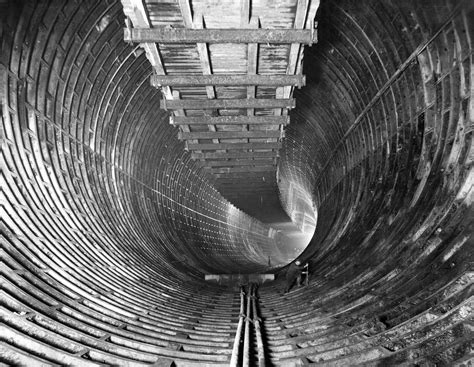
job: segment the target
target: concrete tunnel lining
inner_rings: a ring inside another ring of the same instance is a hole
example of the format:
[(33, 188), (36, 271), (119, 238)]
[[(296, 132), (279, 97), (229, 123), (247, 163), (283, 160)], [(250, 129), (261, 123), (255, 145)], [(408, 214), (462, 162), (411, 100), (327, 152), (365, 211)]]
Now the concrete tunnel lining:
[[(114, 364), (167, 363), (171, 365), (228, 364), (238, 313), (238, 292), (201, 281), (204, 273), (240, 273), (266, 271), (268, 256), (283, 257), (267, 225), (234, 206), (215, 189), (178, 139), (164, 112), (155, 107), (160, 93), (148, 84), (152, 69), (145, 55), (123, 41), (123, 10), (120, 2), (0, 2), (1, 33), (0, 78), (2, 161), (2, 212), (0, 361), (5, 363)], [(281, 271), (276, 282), (261, 286), (259, 293), (269, 364), (298, 365), (306, 363), (390, 365), (422, 363), (450, 364), (472, 358), (473, 152), (473, 126), (472, 69), (473, 8), (468, 1), (364, 1), (323, 1), (318, 12), (319, 43), (305, 50), (306, 88), (295, 92), (298, 108), (292, 112), (281, 152), (278, 183), (281, 206), (289, 213), (290, 186), (299, 188), (318, 210), (317, 230), (301, 258), (310, 262), (311, 284), (282, 297)]]

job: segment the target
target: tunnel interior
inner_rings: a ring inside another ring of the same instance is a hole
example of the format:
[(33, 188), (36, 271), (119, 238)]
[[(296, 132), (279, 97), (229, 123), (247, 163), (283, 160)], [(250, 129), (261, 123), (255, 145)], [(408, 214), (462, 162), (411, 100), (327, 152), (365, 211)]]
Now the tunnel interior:
[[(281, 150), (275, 191), (262, 195), (246, 194), (228, 201), (184, 148), (166, 112), (156, 106), (161, 92), (148, 83), (153, 70), (143, 51), (123, 40), (124, 13), (120, 1), (43, 1), (0, 1), (1, 214), (0, 363), (27, 365), (57, 364), (64, 365), (228, 365), (239, 315), (239, 289), (203, 281), (205, 274), (275, 273), (277, 280), (259, 286), (258, 297), (268, 365), (448, 365), (470, 365), (473, 351), (473, 140), (474, 115), (473, 84), (474, 8), (471, 1), (322, 0), (317, 14), (318, 43), (305, 49), (304, 68), (308, 85), (295, 92), (298, 107), (292, 111)], [(295, 257), (309, 263), (309, 284), (283, 295), (286, 264)], [(291, 238), (275, 230), (275, 223), (290, 223), (302, 232), (307, 242), (294, 249)]]

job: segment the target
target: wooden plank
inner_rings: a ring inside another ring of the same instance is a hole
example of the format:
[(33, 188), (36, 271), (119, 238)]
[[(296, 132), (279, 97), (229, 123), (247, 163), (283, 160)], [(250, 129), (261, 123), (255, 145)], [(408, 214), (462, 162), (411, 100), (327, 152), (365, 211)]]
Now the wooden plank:
[(234, 201), (238, 204), (242, 200), (248, 201), (252, 199), (259, 199), (259, 198), (271, 196), (275, 194), (274, 192), (265, 191), (261, 192), (259, 191), (256, 191), (252, 192), (248, 192), (240, 193), (236, 192), (232, 193), (223, 192), (221, 193), (224, 197), (230, 201)]
[[(184, 117), (185, 114), (183, 109), (178, 109), (174, 111), (175, 116)], [(180, 94), (178, 91), (174, 91), (172, 92), (172, 96), (175, 100), (179, 100), (180, 98)], [(188, 126), (186, 125), (179, 126), (183, 132), (188, 132), (190, 131)], [(193, 140), (192, 143), (196, 143), (197, 145), (198, 141), (197, 140)]]
[[(275, 98), (277, 99), (281, 99), (284, 94), (284, 88), (282, 87), (277, 87), (276, 90)], [(286, 109), (276, 108), (274, 111), (274, 115), (277, 116), (286, 115), (285, 111), (287, 111)]]
[[(294, 29), (302, 29), (305, 25), (305, 21), (308, 10), (309, 2), (311, 0), (298, 0), (297, 5), (294, 24)], [(291, 43), (290, 50), (288, 60), (288, 64), (286, 74), (295, 74), (298, 61), (300, 57), (300, 50), (303, 46), (299, 43)], [(283, 96), (289, 96), (285, 98), (288, 98), (292, 93), (293, 87), (289, 86), (285, 86), (283, 89)]]
[(257, 124), (266, 125), (287, 125), (289, 122), (289, 116), (251, 116), (239, 115), (237, 116), (186, 116), (188, 117), (180, 116), (170, 116), (170, 124), (177, 125), (210, 125), (208, 124), (217, 125), (259, 125)]
[(306, 77), (303, 75), (276, 75), (238, 74), (214, 75), (152, 75), (150, 78), (151, 85), (155, 87), (168, 86), (286, 86), (292, 85), (300, 87), (305, 85), (306, 81)]
[(193, 109), (197, 110), (206, 109), (223, 109), (256, 108), (295, 108), (295, 99), (216, 99), (212, 100), (206, 99), (199, 99), (195, 100), (188, 99), (186, 100), (172, 100), (160, 101), (160, 108), (167, 110), (169, 109), (173, 110), (180, 109)]
[[(151, 24), (148, 18), (146, 10), (142, 0), (122, 0), (125, 15), (129, 18), (135, 27), (144, 28), (150, 28)], [(161, 56), (157, 46), (155, 43), (145, 43), (140, 45), (145, 51), (148, 59), (158, 75), (166, 74), (164, 68)], [(165, 86), (162, 90), (164, 97), (168, 99), (172, 99), (172, 93), (169, 87)]]
[(221, 173), (219, 174), (214, 172), (213, 177), (219, 180), (226, 179), (235, 181), (240, 179), (246, 182), (254, 181), (269, 182), (275, 182), (276, 178), (276, 172), (275, 171), (271, 172), (255, 172)]
[[(268, 187), (278, 187), (274, 173), (266, 174), (249, 173), (246, 178), (243, 175), (237, 174), (238, 176), (234, 177), (230, 174), (224, 177), (214, 179), (215, 183), (224, 187), (236, 186), (240, 185), (247, 186), (247, 182), (250, 185), (254, 185), (257, 187), (263, 186)], [(262, 175), (266, 179), (262, 181)]]
[[(204, 26), (203, 20), (203, 16), (198, 14), (196, 15), (194, 21), (192, 17), (191, 5), (189, 0), (179, 0), (179, 5), (183, 19), (184, 24), (186, 28), (193, 28), (202, 29)], [(206, 43), (197, 43), (196, 47), (197, 47), (198, 54), (201, 61), (202, 71), (204, 75), (208, 75), (212, 74), (212, 70), (208, 49)], [(215, 89), (211, 84), (206, 87), (206, 92), (209, 99), (216, 99)], [(216, 131), (215, 125), (208, 125), (209, 131)], [(213, 140), (214, 143), (218, 143), (218, 140)]]
[[(301, 29), (305, 27), (305, 24), (308, 30), (313, 31), (314, 17), (319, 4), (319, 0), (297, 0), (295, 19), (293, 26), (294, 29)], [(288, 59), (288, 63), (286, 71), (287, 74), (291, 75), (296, 73), (301, 74), (302, 70), (301, 65), (303, 58), (303, 45), (297, 42), (291, 44)], [(276, 98), (289, 98), (293, 93), (294, 86), (284, 86), (277, 89)], [(284, 109), (277, 109), (273, 112), (278, 116), (288, 114), (288, 110)], [(316, 32), (314, 32), (314, 38), (317, 37)]]
[[(247, 186), (252, 187), (252, 185), (260, 184), (259, 183), (259, 181), (250, 181), (248, 184), (238, 180), (234, 179), (229, 179), (228, 184), (228, 185), (232, 185), (235, 187), (242, 187)], [(223, 190), (226, 188), (224, 187), (221, 188), (219, 185), (220, 180), (224, 180), (224, 178), (222, 178), (214, 180), (215, 184), (214, 182), (215, 187), (219, 190)], [(275, 185), (275, 190), (279, 190), (278, 189)], [(213, 177), (214, 177), (218, 175), (213, 175)], [(248, 177), (249, 179), (252, 177)], [(273, 187), (271, 186), (270, 186), (268, 187)]]
[(124, 28), (124, 40), (127, 42), (150, 43), (177, 44), (208, 43), (254, 43), (281, 44), (298, 43), (312, 45), (314, 33), (312, 30), (301, 29), (198, 29), (176, 28), (130, 28), (132, 29)]
[(231, 200), (237, 200), (243, 198), (249, 198), (257, 196), (272, 196), (276, 194), (277, 193), (273, 190), (247, 190), (239, 191), (237, 190), (233, 191), (219, 190), (219, 191), (226, 199)]
[(231, 177), (231, 175), (222, 175), (223, 177), (214, 179), (216, 187), (228, 187), (242, 186), (249, 185), (254, 186), (262, 185), (271, 187), (275, 187), (277, 190), (276, 179), (273, 177), (266, 177), (266, 181), (262, 181), (262, 176), (255, 176), (255, 173), (252, 173), (253, 177), (245, 176), (247, 177), (242, 176), (238, 177)]
[(226, 152), (204, 153), (199, 153), (193, 152), (190, 156), (194, 159), (231, 159), (254, 158), (276, 158), (279, 152), (271, 150), (272, 151), (254, 152), (242, 152), (238, 151)]
[[(197, 48), (199, 56), (201, 61), (201, 65), (204, 75), (208, 75), (212, 74), (211, 62), (209, 56), (209, 52), (208, 47), (206, 43), (197, 43)], [(204, 20), (202, 15), (197, 15), (193, 22), (193, 27), (199, 29), (204, 29)], [(209, 99), (215, 99), (216, 95), (214, 86), (207, 85), (206, 88), (206, 92)], [(216, 131), (216, 127), (209, 123), (208, 127), (210, 131)], [(212, 143), (219, 143), (219, 139), (214, 139)], [(189, 1), (186, 1), (190, 12), (190, 6)], [(211, 111), (217, 115), (219, 111), (215, 111)], [(186, 0), (181, 0), (182, 3)]]
[[(300, 29), (305, 28), (311, 31), (314, 29), (314, 19), (317, 9), (319, 6), (319, 0), (298, 0), (296, 9), (294, 25), (293, 26), (294, 29)], [(287, 69), (286, 73), (290, 75), (297, 73), (301, 75), (302, 69), (301, 65), (303, 57), (303, 46), (299, 43), (292, 43), (290, 47), (290, 52), (289, 52)], [(286, 86), (277, 89), (277, 98), (289, 98), (293, 93), (293, 86)], [(285, 115), (289, 112), (286, 110), (274, 110), (275, 115)], [(316, 43), (317, 34), (315, 31), (313, 37)]]
[[(204, 23), (202, 15), (197, 15), (193, 21), (191, 9), (191, 5), (189, 0), (179, 0), (179, 5), (183, 18), (184, 26), (187, 28), (196, 28), (201, 29), (204, 27)], [(203, 43), (197, 43), (196, 45), (199, 57), (201, 61), (202, 71), (204, 75), (208, 75), (212, 74), (211, 62), (209, 59), (209, 52), (207, 48), (207, 44)], [(210, 99), (216, 98), (216, 91), (212, 85), (208, 85), (206, 88), (207, 97)], [(210, 131), (216, 131), (216, 127), (213, 125), (208, 125)], [(212, 142), (215, 143), (220, 143), (217, 139)]]
[(250, 0), (241, 0), (240, 12), (241, 16), (240, 21), (240, 28), (247, 28), (250, 20), (250, 9), (251, 7)]
[[(254, 76), (257, 74), (258, 58), (258, 52), (259, 48), (258, 43), (249, 43), (247, 47), (247, 72), (249, 76)], [(256, 97), (256, 86), (247, 86), (247, 98), (252, 99)], [(259, 18), (253, 17), (248, 24), (249, 28), (254, 28), (259, 29)], [(247, 110), (247, 116), (253, 116), (255, 111), (252, 107)], [(249, 15), (245, 14), (244, 16), (246, 17)], [(250, 3), (249, 6), (250, 9)]]
[(244, 150), (267, 149), (280, 149), (283, 143), (280, 142), (273, 142), (269, 143), (230, 143), (208, 144), (188, 144), (187, 148), (192, 151), (195, 150)]
[[(314, 29), (314, 31), (316, 31), (315, 16), (320, 4), (320, 0), (310, 0), (310, 3), (308, 13), (306, 20), (306, 25), (304, 26), (308, 29)], [(313, 39), (317, 40), (317, 35), (316, 35), (312, 37), (314, 38)]]
[(247, 185), (246, 185), (234, 180), (233, 180), (226, 183), (220, 184), (217, 187), (221, 190), (225, 190), (229, 191), (243, 189), (248, 188), (249, 190), (254, 189), (266, 189), (274, 191), (279, 189), (278, 188), (274, 183), (258, 182), (252, 182), (251, 184)]
[(254, 138), (279, 138), (281, 135), (279, 130), (276, 131), (268, 130), (263, 131), (257, 130), (255, 131), (222, 131), (214, 132), (216, 131), (194, 132), (179, 132), (178, 137), (179, 140), (204, 139), (240, 139), (245, 138), (249, 139)]
[(262, 192), (268, 193), (277, 194), (277, 188), (275, 187), (257, 187), (249, 186), (245, 187), (239, 186), (238, 186), (231, 188), (230, 186), (229, 188), (219, 187), (217, 188), (219, 192), (225, 196), (230, 195), (235, 195)]
[(255, 188), (255, 189), (251, 187), (246, 188), (244, 187), (238, 187), (234, 189), (232, 189), (218, 188), (218, 192), (219, 191), (225, 196), (235, 196), (250, 195), (254, 194), (257, 195), (263, 193), (270, 194), (274, 194), (276, 193), (275, 188)]
[(273, 165), (274, 163), (272, 159), (268, 159), (254, 160), (236, 160), (218, 161), (208, 160), (201, 163), (203, 166), (208, 167), (226, 167), (249, 166), (254, 166)]
[(243, 167), (233, 167), (217, 168), (203, 167), (207, 172), (212, 173), (218, 174), (231, 173), (237, 173), (268, 172), (275, 172), (277, 168), (273, 165), (268, 165), (266, 166)]
[(242, 187), (236, 187), (238, 188), (232, 189), (218, 188), (218, 191), (226, 197), (228, 196), (241, 195), (249, 195), (253, 194), (262, 193), (277, 195), (277, 192), (275, 188), (263, 188), (251, 189), (253, 188), (249, 187), (246, 189)]

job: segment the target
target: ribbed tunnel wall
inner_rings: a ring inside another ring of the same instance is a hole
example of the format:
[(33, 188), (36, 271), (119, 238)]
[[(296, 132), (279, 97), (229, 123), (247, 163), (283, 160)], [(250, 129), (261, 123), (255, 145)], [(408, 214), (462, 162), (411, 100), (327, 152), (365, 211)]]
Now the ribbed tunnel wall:
[[(49, 6), (46, 1), (37, 6), (28, 4), (21, 15), (13, 12), (4, 33), (3, 65), (11, 71), (4, 78), (4, 114), (5, 158), (7, 166), (6, 187), (12, 221), (8, 223), (9, 230), (16, 234), (68, 242), (74, 240), (87, 247), (95, 245), (103, 249), (113, 248), (135, 261), (153, 264), (179, 262), (201, 271), (234, 272), (254, 270), (266, 263), (274, 244), (267, 227), (236, 209), (209, 184), (201, 170), (185, 153), (174, 129), (169, 125), (166, 113), (157, 107), (161, 95), (147, 82), (152, 71), (144, 53), (136, 52), (122, 40), (123, 12), (120, 3), (107, 4), (103, 2), (92, 3), (88, 6), (75, 4)], [(27, 166), (21, 166), (19, 162), (29, 162)]]
[[(215, 191), (175, 137), (178, 132), (168, 125), (166, 115), (156, 107), (159, 93), (147, 84), (152, 70), (145, 56), (122, 41), (123, 12), (119, 2), (0, 2), (2, 48), (1, 53), (2, 215), (0, 360), (8, 363), (111, 364), (151, 363), (164, 356), (179, 365), (203, 362), (228, 364), (239, 311), (238, 294), (224, 288), (201, 283), (198, 278), (208, 271), (239, 272), (263, 270), (268, 256), (276, 250), (269, 228), (234, 208)], [(473, 14), (469, 2), (421, 1), (325, 1), (319, 12), (319, 43), (306, 51), (304, 64), (309, 86), (296, 94), (298, 106), (287, 129), (279, 167), (280, 186), (297, 185), (319, 210), (316, 234), (302, 257), (310, 261), (311, 285), (282, 297), (280, 282), (260, 288), (260, 309), (265, 328), (267, 355), (271, 363), (293, 365), (308, 362), (349, 365), (365, 362), (375, 365), (429, 362), (443, 364), (467, 358), (472, 351), (473, 142), (472, 58)]]

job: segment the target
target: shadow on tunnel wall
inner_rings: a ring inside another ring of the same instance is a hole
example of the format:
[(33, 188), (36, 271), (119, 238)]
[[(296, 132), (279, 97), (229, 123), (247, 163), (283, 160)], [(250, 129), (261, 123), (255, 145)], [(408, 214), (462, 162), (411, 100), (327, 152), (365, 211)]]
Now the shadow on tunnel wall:
[[(472, 53), (468, 20), (473, 19), (466, 2), (445, 3), (437, 2), (431, 4), (407, 1), (397, 2), (323, 2), (319, 12), (319, 43), (306, 53), (304, 66), (310, 86), (295, 94), (302, 108), (295, 111), (283, 151), (282, 168), (313, 193), (319, 216), (316, 234), (304, 256), (334, 271), (359, 262), (348, 258), (353, 255), (370, 258), (370, 263), (379, 264), (393, 256), (433, 259), (432, 251), (455, 246), (461, 259), (471, 234), (472, 210), (472, 92), (471, 87)], [(427, 253), (422, 254), (428, 243), (437, 243)]]
[[(412, 340), (403, 339), (396, 327), (404, 322), (407, 329), (427, 315), (437, 314), (428, 323), (447, 312), (472, 314), (473, 226), (473, 122), (472, 69), (473, 9), (469, 2), (377, 1), (323, 1), (318, 12), (319, 43), (305, 52), (304, 69), (309, 86), (295, 93), (299, 107), (294, 112), (287, 132), (280, 165), (281, 174), (313, 194), (318, 219), (315, 236), (301, 258), (309, 261), (314, 283), (302, 308), (318, 305), (328, 311), (333, 306), (342, 309), (354, 307), (354, 316), (340, 316), (351, 328), (371, 319), (373, 328), (394, 329), (383, 343), (384, 334), (372, 330), (366, 335), (382, 335), (378, 342), (391, 352), (397, 352), (393, 357), (381, 358), (380, 365), (398, 364), (405, 360), (427, 359), (434, 363), (442, 363), (466, 353), (466, 341), (470, 332), (462, 323), (448, 331), (448, 322), (428, 325)], [(353, 356), (344, 360), (350, 364), (362, 361)], [(442, 323), (443, 332), (433, 331)], [(319, 361), (316, 355), (310, 361)], [(405, 347), (408, 351), (397, 353)]]

